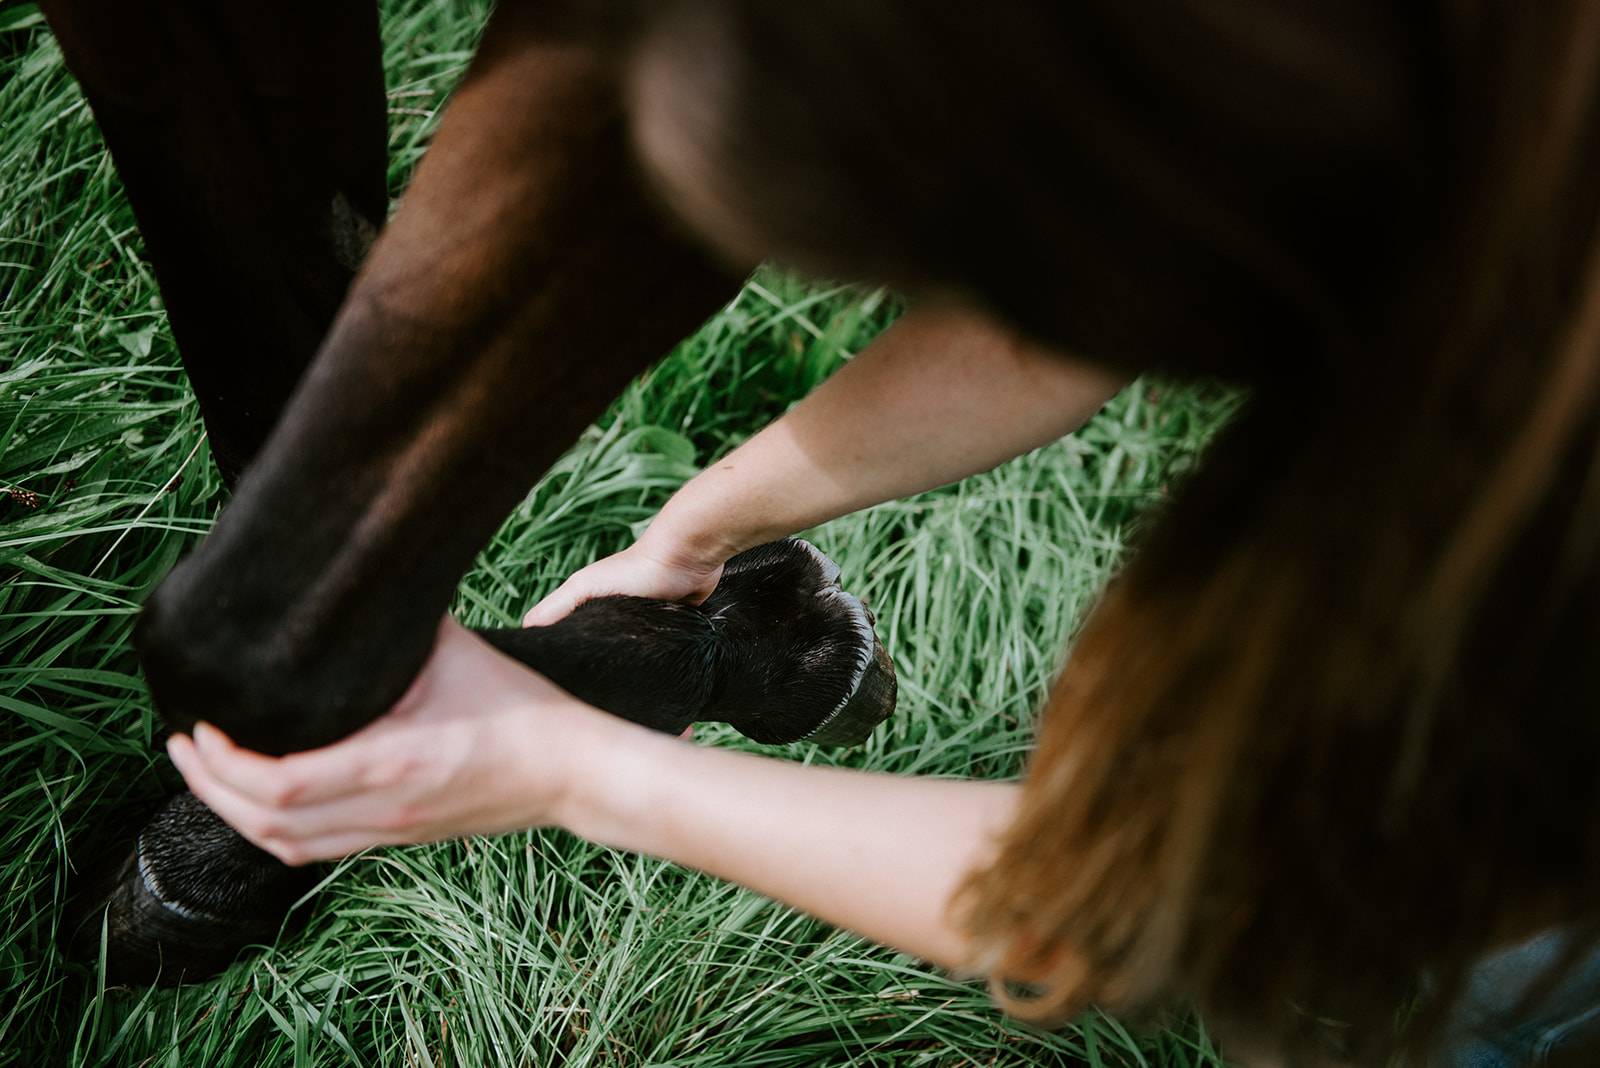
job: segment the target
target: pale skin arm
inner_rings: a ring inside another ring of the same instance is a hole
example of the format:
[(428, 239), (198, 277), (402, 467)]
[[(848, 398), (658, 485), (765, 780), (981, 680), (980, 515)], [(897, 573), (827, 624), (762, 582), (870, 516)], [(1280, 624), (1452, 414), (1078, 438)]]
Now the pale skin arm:
[(686, 744), (596, 711), (503, 656), (457, 624), (445, 622), (427, 668), (395, 710), (351, 737), (322, 749), (275, 758), (244, 751), (207, 724), (169, 741), (169, 752), (195, 794), (247, 838), (290, 864), (337, 857), (374, 845), (415, 842), (541, 826), (559, 826), (598, 842), (660, 857), (728, 879), (866, 937), (942, 965), (958, 968), (969, 961), (965, 937), (949, 915), (950, 898), (966, 873), (986, 862), (1018, 799), (1015, 784), (902, 777), (813, 767)]
[(1032, 345), (971, 312), (937, 306), (912, 311), (781, 418), (685, 486), (660, 519), (679, 542), (702, 546), (709, 554), (725, 556), (880, 502), (899, 498), (960, 480), (1055, 440), (1079, 427), (1126, 382), (1099, 368)]
[(681, 488), (634, 546), (580, 571), (528, 613), (527, 623), (551, 624), (583, 600), (606, 592), (699, 601), (714, 587), (723, 563), (735, 553), (876, 503), (931, 489), (988, 469), (1076, 430), (1127, 382), (1126, 377), (1027, 342), (972, 311), (942, 306), (914, 309), (780, 419)]
[(966, 937), (952, 921), (948, 905), (964, 876), (993, 859), (994, 841), (1011, 819), (1020, 789), (1014, 784), (904, 777), (807, 766), (688, 744), (632, 730), (629, 738), (597, 755), (596, 770), (577, 788), (560, 822), (582, 836), (604, 844), (661, 857), (732, 881), (865, 937), (951, 969), (971, 965)]

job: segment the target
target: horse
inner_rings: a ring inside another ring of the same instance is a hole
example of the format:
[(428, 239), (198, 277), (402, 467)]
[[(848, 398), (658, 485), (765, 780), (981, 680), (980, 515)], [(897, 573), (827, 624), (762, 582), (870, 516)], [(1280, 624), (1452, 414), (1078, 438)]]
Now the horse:
[[(387, 220), (384, 86), (376, 8), (370, 4), (137, 1), (109, 7), (80, 0), (45, 0), (41, 9), (90, 105), (130, 197), (230, 501), (209, 534), (147, 599), (134, 639), (156, 708), (174, 731), (205, 717), (251, 748), (274, 755), (320, 746), (346, 736), (386, 712), (420, 671), (459, 577), (519, 498), (630, 380), (728, 297), (736, 278), (670, 221), (632, 160), (619, 67), (570, 10), (507, 1), (488, 20), (481, 43), (397, 212)], [(553, 627), (485, 632), (490, 642), (597, 706), (665, 731), (720, 718), (761, 742), (859, 743), (894, 708), (894, 671), (862, 603), (838, 587), (838, 568), (805, 542), (782, 541), (736, 557), (705, 605), (596, 598)], [(128, 983), (200, 978), (224, 967), (246, 945), (270, 939), (313, 877), (252, 847), (189, 794), (177, 794), (144, 825), (118, 863), (86, 880), (84, 938), (97, 953), (103, 916), (107, 972)]]

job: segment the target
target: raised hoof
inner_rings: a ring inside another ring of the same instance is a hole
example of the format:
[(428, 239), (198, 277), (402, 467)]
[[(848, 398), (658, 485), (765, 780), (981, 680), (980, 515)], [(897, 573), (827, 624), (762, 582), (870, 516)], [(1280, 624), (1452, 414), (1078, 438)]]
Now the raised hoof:
[(804, 740), (829, 745), (859, 745), (894, 711), (897, 689), (892, 662), (874, 630), (872, 615), (858, 599), (839, 587), (839, 567), (808, 542), (790, 539), (754, 548), (729, 560), (718, 586), (703, 606), (717, 634), (719, 687), (705, 718), (726, 721), (755, 741), (774, 744)]
[(239, 836), (190, 793), (175, 794), (145, 825), (124, 861), (90, 877), (73, 942), (74, 956), (93, 961), (104, 947), (107, 980), (114, 983), (167, 985), (206, 978), (224, 970), (247, 946), (274, 941), (295, 904), (319, 879), (319, 868), (290, 868)]

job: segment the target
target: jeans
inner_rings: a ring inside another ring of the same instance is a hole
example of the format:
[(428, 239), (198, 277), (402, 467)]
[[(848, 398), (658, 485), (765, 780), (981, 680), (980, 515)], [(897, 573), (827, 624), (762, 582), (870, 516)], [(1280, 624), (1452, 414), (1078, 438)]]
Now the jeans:
[(1433, 1068), (1518, 1068), (1542, 1064), (1562, 1047), (1600, 1036), (1600, 948), (1579, 959), (1544, 998), (1531, 1009), (1521, 1009), (1522, 996), (1562, 959), (1569, 937), (1561, 931), (1551, 931), (1483, 959), (1472, 969), (1464, 993), (1445, 1026), (1445, 1040), (1431, 1062)]

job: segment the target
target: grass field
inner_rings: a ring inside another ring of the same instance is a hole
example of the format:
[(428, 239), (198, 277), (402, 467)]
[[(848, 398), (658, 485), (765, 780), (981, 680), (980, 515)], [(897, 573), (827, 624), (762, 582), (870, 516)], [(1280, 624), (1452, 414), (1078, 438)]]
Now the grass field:
[[(184, 1065), (1127, 1065), (1219, 1065), (1199, 1025), (1138, 1036), (1099, 1014), (1048, 1034), (997, 1014), (982, 991), (709, 878), (548, 832), (371, 853), (347, 860), (326, 887), (307, 930), (208, 983), (161, 991), (106, 988), (95, 968), (64, 960), (56, 945), (72, 847), (91, 829), (170, 786), (173, 776), (152, 745), (158, 728), (127, 640), (139, 603), (172, 563), (202, 536), (224, 501), (129, 209), (85, 107), (33, 9), (0, 11), (0, 901), (0, 1061)], [(1119, 558), (1135, 524), (1232, 410), (1224, 392), (1134, 385), (1078, 435), (966, 483), (836, 521), (813, 535), (873, 605), (901, 677), (901, 711), (864, 749), (838, 754), (795, 747), (789, 758), (930, 775), (1016, 776), (1024, 763), (1035, 711), (1074, 625)], [(811, 284), (768, 270), (625, 395), (521, 504), (463, 582), (456, 608), (468, 623), (507, 623), (574, 568), (625, 543), (677, 484), (798, 399), (894, 317), (887, 294)], [(466, 58), (486, 5), (395, 0), (385, 5), (395, 190), (401, 189)], [(748, 745), (728, 731), (706, 729), (707, 744)]]

